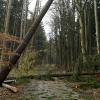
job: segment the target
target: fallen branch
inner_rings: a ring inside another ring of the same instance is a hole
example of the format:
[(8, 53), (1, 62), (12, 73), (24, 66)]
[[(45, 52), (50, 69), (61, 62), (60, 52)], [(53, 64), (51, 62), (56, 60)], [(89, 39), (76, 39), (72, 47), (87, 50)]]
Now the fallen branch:
[(8, 84), (13, 83), (17, 82), (15, 81), (17, 80), (5, 80), (4, 83)]
[(2, 83), (2, 86), (6, 88), (15, 93), (19, 92), (18, 91), (18, 89), (16, 87), (8, 85), (9, 84)]
[[(73, 76), (73, 73), (68, 73), (66, 74), (51, 74), (47, 75), (49, 74), (39, 75), (35, 75), (23, 76), (20, 78), (27, 78), (32, 79), (36, 78), (49, 77), (62, 77)], [(82, 76), (84, 76), (91, 75), (91, 76), (100, 74), (100, 72), (95, 72), (97, 73), (81, 73), (77, 75)]]

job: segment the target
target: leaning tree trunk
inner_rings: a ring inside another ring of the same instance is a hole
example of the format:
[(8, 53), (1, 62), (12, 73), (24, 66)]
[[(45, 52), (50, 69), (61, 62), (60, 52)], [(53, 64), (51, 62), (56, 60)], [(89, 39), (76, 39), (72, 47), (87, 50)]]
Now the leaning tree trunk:
[(48, 1), (42, 10), (40, 14), (34, 22), (30, 28), (22, 42), (19, 46), (16, 51), (17, 55), (12, 56), (9, 61), (11, 63), (9, 65), (5, 66), (3, 66), (0, 70), (0, 84), (2, 84), (2, 83), (6, 78), (9, 73), (20, 57), (22, 53), (25, 49), (30, 41), (33, 35), (35, 34), (36, 30), (38, 27), (42, 19), (46, 13), (53, 1), (54, 0), (48, 0)]

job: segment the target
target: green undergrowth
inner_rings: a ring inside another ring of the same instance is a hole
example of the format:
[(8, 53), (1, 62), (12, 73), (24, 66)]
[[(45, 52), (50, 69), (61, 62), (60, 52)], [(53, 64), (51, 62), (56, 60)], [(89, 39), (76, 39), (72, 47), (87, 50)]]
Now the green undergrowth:
[[(93, 75), (79, 76), (79, 80), (77, 81), (82, 82), (84, 83), (80, 84), (80, 88), (85, 89), (85, 90), (88, 89), (95, 89), (100, 88), (100, 75), (99, 74), (97, 75)], [(83, 71), (85, 68), (85, 71), (89, 72), (87, 73), (91, 72), (96, 73), (94, 72), (99, 72), (100, 70), (100, 55), (96, 55), (92, 56), (87, 56), (87, 63), (86, 61), (83, 65), (82, 63), (83, 66), (80, 67), (83, 67)], [(80, 70), (82, 70), (81, 68)]]
[(28, 71), (24, 70), (24, 66), (18, 68), (14, 68), (10, 73), (8, 77), (10, 77), (16, 79), (16, 84), (24, 84), (25, 82), (25, 84), (30, 82), (31, 79), (42, 80), (49, 81), (47, 80), (52, 80), (52, 78), (48, 75), (50, 75), (52, 70), (51, 69), (49, 65), (44, 65), (46, 66), (43, 65), (39, 66), (41, 65), (37, 66), (32, 66), (34, 67), (27, 70)]
[(100, 88), (100, 80), (99, 80), (95, 77), (91, 77), (87, 78), (83, 78), (83, 80), (80, 80), (84, 83), (80, 84), (80, 88), (85, 89), (90, 89), (94, 88), (95, 89)]
[(24, 77), (20, 77), (16, 79), (16, 85), (20, 85), (18, 84), (22, 85), (25, 85), (30, 82), (30, 79)]
[(80, 88), (84, 90), (90, 89), (94, 89), (93, 88), (95, 89), (100, 88), (100, 83), (96, 82), (88, 82), (86, 83), (82, 84), (81, 83)]
[(91, 89), (95, 89), (100, 88), (100, 78), (98, 78), (95, 76), (80, 76), (78, 81), (73, 80), (72, 78), (68, 78), (69, 83), (70, 82), (74, 82), (72, 83), (76, 82), (80, 84), (80, 89), (86, 90)]
[(86, 60), (87, 61), (83, 62), (82, 57), (80, 57), (77, 63), (78, 63), (79, 68), (80, 72), (86, 71), (89, 72), (96, 72), (100, 70), (100, 55), (88, 55), (86, 56)]

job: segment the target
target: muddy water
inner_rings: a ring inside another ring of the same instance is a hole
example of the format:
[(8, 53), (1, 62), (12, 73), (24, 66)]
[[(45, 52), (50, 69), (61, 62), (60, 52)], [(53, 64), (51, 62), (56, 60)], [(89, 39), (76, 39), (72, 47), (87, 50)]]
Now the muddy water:
[(73, 91), (70, 87), (66, 86), (67, 85), (63, 82), (57, 81), (46, 81), (32, 80), (31, 83), (26, 87), (28, 88), (25, 88), (23, 96), (22, 95), (21, 100), (84, 100), (82, 99), (81, 99), (78, 93)]

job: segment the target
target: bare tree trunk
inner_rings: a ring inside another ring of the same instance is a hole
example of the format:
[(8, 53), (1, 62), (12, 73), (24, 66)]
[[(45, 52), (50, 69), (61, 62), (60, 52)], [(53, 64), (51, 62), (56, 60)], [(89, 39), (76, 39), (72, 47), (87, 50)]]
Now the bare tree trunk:
[[(81, 50), (83, 58), (83, 62), (86, 62), (86, 44), (85, 37), (86, 37), (85, 34), (86, 36), (85, 31), (85, 26), (84, 13), (84, 8), (82, 6), (82, 1), (80, 0), (76, 0), (78, 13), (79, 13), (79, 17), (80, 29), (80, 36), (81, 46)], [(85, 5), (84, 4), (84, 6), (85, 6)]]
[(94, 7), (95, 19), (96, 32), (96, 36), (97, 48), (97, 53), (100, 54), (100, 40), (99, 33), (100, 35), (99, 28), (99, 24), (97, 12), (97, 0), (94, 0)]
[(28, 0), (24, 0), (23, 2), (22, 11), (21, 21), (20, 34), (20, 40), (22, 40), (26, 32), (27, 26), (26, 28), (27, 24), (27, 20), (28, 10)]
[[(11, 13), (12, 4), (13, 0), (8, 0), (7, 15), (6, 14), (5, 24), (5, 28), (4, 32), (7, 34), (9, 33), (9, 25)], [(9, 47), (9, 43), (4, 41), (3, 40), (3, 45), (7, 47), (8, 49)], [(1, 58), (2, 60), (6, 60), (4, 59), (8, 60), (10, 58), (2, 55)], [(7, 50), (3, 48), (2, 52), (7, 52)]]
[(81, 45), (81, 49), (83, 57), (83, 62), (86, 61), (86, 51), (85, 38), (85, 31), (84, 18), (84, 13), (83, 15), (84, 12), (80, 14), (79, 23), (80, 21), (80, 33)]
[[(23, 31), (24, 34), (23, 35), (25, 35), (27, 27), (27, 22), (28, 10), (28, 0), (25, 0), (25, 17), (24, 21), (25, 19), (24, 24), (24, 33)], [(24, 37), (25, 36), (23, 36), (23, 37)]]
[(25, 49), (30, 41), (33, 35), (35, 34), (36, 30), (38, 27), (42, 19), (46, 13), (53, 1), (54, 0), (48, 0), (46, 4), (42, 10), (40, 14), (36, 19), (28, 31), (25, 37), (22, 42), (17, 49), (16, 52), (18, 55), (15, 55), (10, 58), (9, 62), (10, 64), (6, 66), (3, 66), (0, 70), (0, 81), (1, 85), (2, 83), (6, 78), (9, 73), (20, 57), (22, 53)]
[(24, 2), (23, 0), (22, 12), (21, 17), (21, 21), (20, 34), (20, 40), (24, 39), (23, 38), (23, 24), (24, 12)]
[(87, 33), (88, 35), (87, 30), (87, 18), (88, 20), (87, 15), (87, 6), (85, 10), (84, 8), (84, 17), (85, 29), (85, 44), (86, 48), (85, 46), (87, 52), (88, 48), (88, 44), (87, 46), (88, 43), (87, 38)]
[(9, 29), (9, 25), (11, 12), (12, 4), (13, 0), (9, 0), (8, 6), (7, 10), (8, 8), (7, 13), (7, 14), (5, 22), (5, 33), (8, 33)]

